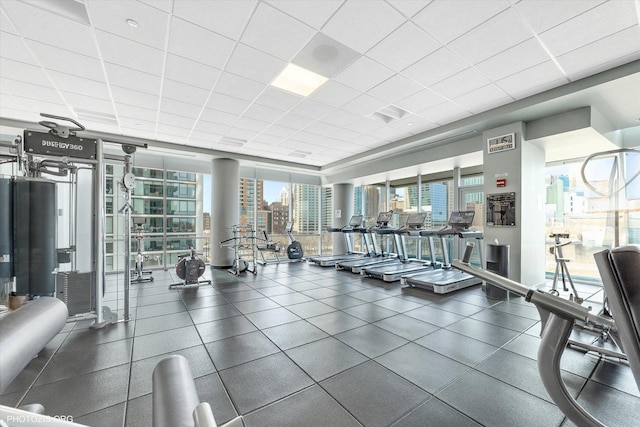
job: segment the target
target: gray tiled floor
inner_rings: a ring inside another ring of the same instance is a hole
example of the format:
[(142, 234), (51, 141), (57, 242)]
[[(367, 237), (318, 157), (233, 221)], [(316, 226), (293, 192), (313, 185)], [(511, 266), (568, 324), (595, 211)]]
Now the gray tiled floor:
[[(151, 372), (158, 361), (170, 354), (181, 354), (188, 359), (202, 400), (211, 403), (218, 423), (223, 423), (242, 413), (248, 426), (478, 426), (573, 426), (550, 400), (539, 379), (536, 362), (540, 325), (536, 309), (521, 299), (498, 301), (486, 299), (479, 286), (443, 296), (364, 278), (347, 272), (301, 263), (282, 263), (260, 267), (258, 274), (235, 277), (223, 270), (206, 270), (213, 283), (196, 289), (167, 289), (175, 280), (173, 272), (154, 271), (155, 282), (132, 285), (133, 319), (95, 331), (85, 321), (68, 325), (0, 396), (0, 403), (13, 405), (35, 402), (43, 403), (50, 415), (72, 415), (77, 422), (98, 427), (143, 427), (151, 425)], [(609, 426), (631, 426), (640, 418), (640, 395), (628, 366), (567, 349), (561, 365), (568, 388), (582, 404)], [(115, 290), (122, 277), (110, 276), (106, 298), (112, 308), (122, 312), (122, 293)], [(598, 301), (597, 287), (581, 286), (581, 292)]]

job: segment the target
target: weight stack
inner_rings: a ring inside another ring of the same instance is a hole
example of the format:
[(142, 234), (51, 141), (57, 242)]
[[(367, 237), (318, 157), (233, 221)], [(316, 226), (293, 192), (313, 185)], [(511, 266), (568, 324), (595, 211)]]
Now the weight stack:
[(7, 177), (0, 177), (0, 284), (10, 281), (13, 276), (13, 244), (12, 222), (13, 215), (12, 208), (12, 180)]
[(55, 277), (53, 272), (57, 265), (57, 207), (56, 186), (55, 182), (39, 178), (28, 178), (18, 177), (13, 180), (13, 266), (16, 279), (16, 295), (55, 295)]

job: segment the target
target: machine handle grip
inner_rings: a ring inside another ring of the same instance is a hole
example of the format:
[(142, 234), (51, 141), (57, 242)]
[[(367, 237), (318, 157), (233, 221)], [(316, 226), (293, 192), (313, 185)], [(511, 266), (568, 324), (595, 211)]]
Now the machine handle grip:
[(464, 254), (463, 255), (462, 262), (466, 264), (468, 264), (470, 260), (473, 250), (474, 246), (474, 242), (467, 242), (467, 243)]

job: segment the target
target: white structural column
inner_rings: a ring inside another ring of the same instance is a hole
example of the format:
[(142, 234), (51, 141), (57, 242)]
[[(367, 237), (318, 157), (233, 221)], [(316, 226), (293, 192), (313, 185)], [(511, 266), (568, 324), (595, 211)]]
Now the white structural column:
[[(346, 225), (353, 214), (354, 204), (354, 188), (353, 184), (333, 184), (332, 199), (333, 204), (332, 211), (332, 227), (342, 227)], [(341, 233), (333, 233), (332, 239), (333, 247), (333, 254), (341, 254), (346, 253), (348, 249), (344, 237)]]
[(212, 159), (211, 185), (211, 267), (230, 267), (233, 263), (233, 251), (227, 248), (220, 247), (220, 242), (232, 237), (232, 226), (238, 223), (239, 219), (239, 162), (235, 159)]

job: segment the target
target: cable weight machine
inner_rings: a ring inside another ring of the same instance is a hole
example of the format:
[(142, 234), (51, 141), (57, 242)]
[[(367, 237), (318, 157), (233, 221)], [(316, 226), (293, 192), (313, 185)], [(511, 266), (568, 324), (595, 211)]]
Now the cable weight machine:
[[(246, 271), (250, 272), (255, 275), (257, 274), (257, 260), (258, 252), (256, 232), (252, 224), (239, 224), (232, 227), (233, 237), (220, 242), (220, 247), (227, 247), (234, 251), (234, 259), (232, 267), (228, 271), (236, 276)], [(242, 257), (243, 254), (249, 252), (251, 259), (250, 263)]]

